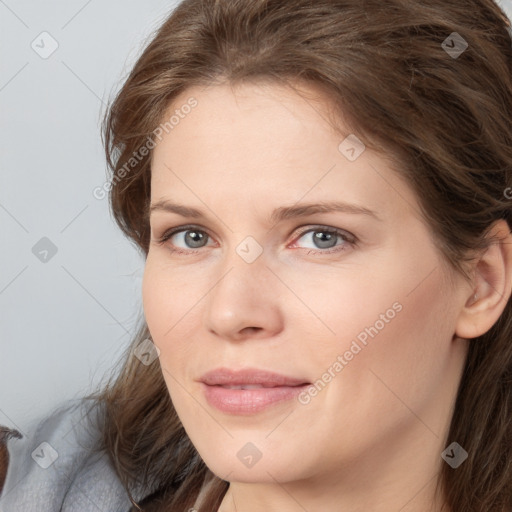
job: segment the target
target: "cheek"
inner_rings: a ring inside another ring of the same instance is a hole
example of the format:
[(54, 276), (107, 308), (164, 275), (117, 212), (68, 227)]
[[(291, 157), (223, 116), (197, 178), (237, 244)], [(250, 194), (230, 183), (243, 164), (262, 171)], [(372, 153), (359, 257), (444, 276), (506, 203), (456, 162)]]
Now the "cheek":
[(146, 261), (142, 283), (142, 296), (144, 312), (150, 331), (154, 334), (156, 338), (161, 338), (163, 333), (161, 331), (165, 328), (164, 333), (172, 327), (183, 314), (184, 305), (188, 302), (187, 297), (191, 291), (191, 282), (187, 284), (177, 276), (175, 271), (169, 266), (162, 263), (160, 258), (152, 256), (151, 250)]
[(389, 272), (383, 277), (368, 272), (364, 275), (359, 269), (349, 268), (346, 271), (325, 275), (287, 275), (282, 279), (294, 283), (293, 291), (300, 301), (291, 297), (286, 308), (286, 318), (291, 329), (301, 342), (301, 351), (307, 354), (307, 359), (315, 370), (326, 371), (342, 356), (347, 352), (347, 360), (350, 366), (359, 364), (365, 359), (364, 354), (369, 351), (369, 347), (390, 334), (394, 325), (400, 324), (404, 311), (401, 289), (406, 287), (398, 279), (390, 279)]
[[(360, 266), (348, 268), (343, 279), (334, 273), (330, 276), (310, 276), (306, 282), (303, 278), (293, 282), (305, 284), (294, 289), (315, 314), (297, 314), (296, 332), (307, 335), (300, 337), (311, 341), (303, 344), (303, 349), (316, 372), (315, 379), (321, 379), (326, 371), (337, 376), (333, 379), (327, 373), (324, 380), (336, 381), (327, 392), (338, 400), (341, 392), (347, 400), (351, 397), (374, 402), (383, 397), (393, 399), (392, 389), (405, 397), (424, 397), (430, 382), (438, 381), (446, 369), (455, 313), (449, 294), (442, 294), (447, 287), (435, 253), (423, 239), (415, 247), (406, 247), (384, 254), (378, 263), (368, 267), (364, 273)], [(395, 261), (404, 261), (398, 266)]]
[[(197, 316), (199, 311), (197, 306), (204, 291), (198, 280), (187, 277), (187, 273), (182, 271), (178, 272), (169, 265), (161, 262), (155, 257), (151, 257), (151, 251), (146, 261), (142, 283), (142, 298), (144, 314), (153, 342), (161, 352), (160, 362), (171, 371), (169, 364), (177, 365), (193, 351), (193, 336), (191, 330), (192, 326), (198, 325), (199, 320)], [(172, 358), (168, 357), (172, 352)]]
[(162, 318), (162, 313), (165, 308), (165, 297), (163, 293), (163, 289), (158, 278), (158, 273), (152, 258), (150, 252), (146, 260), (142, 282), (142, 298), (144, 314), (149, 329), (153, 336), (153, 340), (158, 327), (158, 319)]
[(154, 344), (165, 354), (166, 348), (163, 340), (172, 334), (172, 329), (177, 320), (175, 317), (179, 308), (177, 303), (179, 302), (178, 296), (180, 288), (174, 283), (170, 277), (152, 257), (150, 252), (147, 259), (142, 282), (142, 296), (144, 315)]
[[(384, 430), (415, 418), (411, 410), (420, 414), (440, 391), (449, 368), (451, 340), (453, 333), (453, 314), (447, 297), (441, 300), (441, 281), (438, 274), (412, 292), (405, 280), (382, 295), (375, 293), (366, 297), (363, 307), (353, 303), (339, 316), (338, 325), (340, 331), (346, 326), (346, 335), (341, 335), (334, 351), (324, 353), (323, 367), (326, 369), (336, 361), (337, 356), (347, 354), (343, 368), (326, 388), (325, 399), (328, 405), (324, 410), (331, 410), (337, 417), (338, 424), (342, 424), (348, 429), (356, 425), (369, 430), (376, 424), (381, 424)], [(338, 405), (345, 404), (347, 409)]]

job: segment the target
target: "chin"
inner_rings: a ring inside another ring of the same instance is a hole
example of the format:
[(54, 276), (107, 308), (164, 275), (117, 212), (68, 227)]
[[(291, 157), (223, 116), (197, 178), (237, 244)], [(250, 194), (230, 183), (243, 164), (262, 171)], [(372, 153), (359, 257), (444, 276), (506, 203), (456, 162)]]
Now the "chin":
[[(198, 451), (206, 465), (215, 475), (224, 480), (246, 483), (268, 483), (275, 484), (276, 480), (280, 482), (286, 482), (294, 480), (300, 480), (304, 478), (303, 470), (293, 457), (289, 458), (275, 450), (262, 448), (258, 456), (257, 448), (248, 441), (223, 444), (219, 443), (219, 449)], [(228, 456), (231, 452), (234, 456)]]

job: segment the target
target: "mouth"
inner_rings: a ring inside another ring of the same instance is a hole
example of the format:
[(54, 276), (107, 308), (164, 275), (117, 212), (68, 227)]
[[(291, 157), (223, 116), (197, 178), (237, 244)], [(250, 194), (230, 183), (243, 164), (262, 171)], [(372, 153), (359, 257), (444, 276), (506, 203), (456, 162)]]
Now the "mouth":
[(312, 384), (305, 379), (292, 377), (277, 373), (256, 369), (247, 369), (237, 371), (225, 368), (220, 368), (207, 373), (201, 377), (200, 381), (203, 393), (208, 403), (213, 407), (225, 413), (238, 415), (255, 414), (281, 402), (290, 401)]

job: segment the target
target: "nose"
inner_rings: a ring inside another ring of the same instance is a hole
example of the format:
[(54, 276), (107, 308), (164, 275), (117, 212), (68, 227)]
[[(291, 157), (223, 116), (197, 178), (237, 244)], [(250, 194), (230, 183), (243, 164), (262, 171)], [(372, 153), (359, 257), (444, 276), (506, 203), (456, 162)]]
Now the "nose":
[(277, 335), (283, 328), (283, 314), (280, 303), (280, 294), (275, 292), (279, 287), (279, 280), (267, 266), (265, 258), (261, 255), (254, 261), (248, 264), (233, 248), (216, 273), (212, 288), (205, 298), (204, 321), (207, 330), (218, 337), (231, 341), (241, 341), (247, 338), (265, 338)]

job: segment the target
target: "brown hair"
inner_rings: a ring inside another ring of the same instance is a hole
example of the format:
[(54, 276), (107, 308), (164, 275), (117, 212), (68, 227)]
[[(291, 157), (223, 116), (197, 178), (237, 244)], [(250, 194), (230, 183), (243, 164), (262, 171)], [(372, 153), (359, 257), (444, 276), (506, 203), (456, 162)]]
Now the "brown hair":
[[(103, 130), (107, 161), (113, 173), (110, 190), (111, 212), (122, 230), (146, 256), (149, 244), (148, 202), (150, 197), (151, 152), (141, 156), (175, 97), (192, 85), (235, 84), (259, 80), (288, 85), (301, 82), (325, 92), (332, 106), (332, 126), (340, 118), (369, 148), (394, 158), (396, 170), (416, 192), (423, 215), (449, 268), (470, 279), (464, 267), (474, 253), (494, 242), (487, 235), (494, 222), (504, 218), (511, 227), (511, 203), (504, 192), (512, 182), (512, 60), (510, 24), (503, 10), (490, 0), (184, 0), (173, 10), (144, 50), (106, 113)], [(207, 469), (184, 430), (172, 404), (158, 363), (146, 365), (133, 356), (133, 348), (151, 335), (143, 319), (139, 331), (124, 355), (118, 376), (113, 374), (108, 384), (87, 397), (105, 406), (100, 449), (106, 450), (128, 492), (140, 484), (152, 490), (149, 497), (137, 506), (183, 511), (192, 507), (205, 480), (212, 483), (201, 511), (217, 510), (229, 484)], [(449, 431), (448, 444), (456, 440), (470, 455), (456, 471), (444, 463), (438, 480), (450, 509), (479, 512), (512, 511), (512, 306), (509, 300), (503, 314), (488, 332), (471, 341)], [(455, 39), (468, 44), (462, 53), (454, 55)]]

